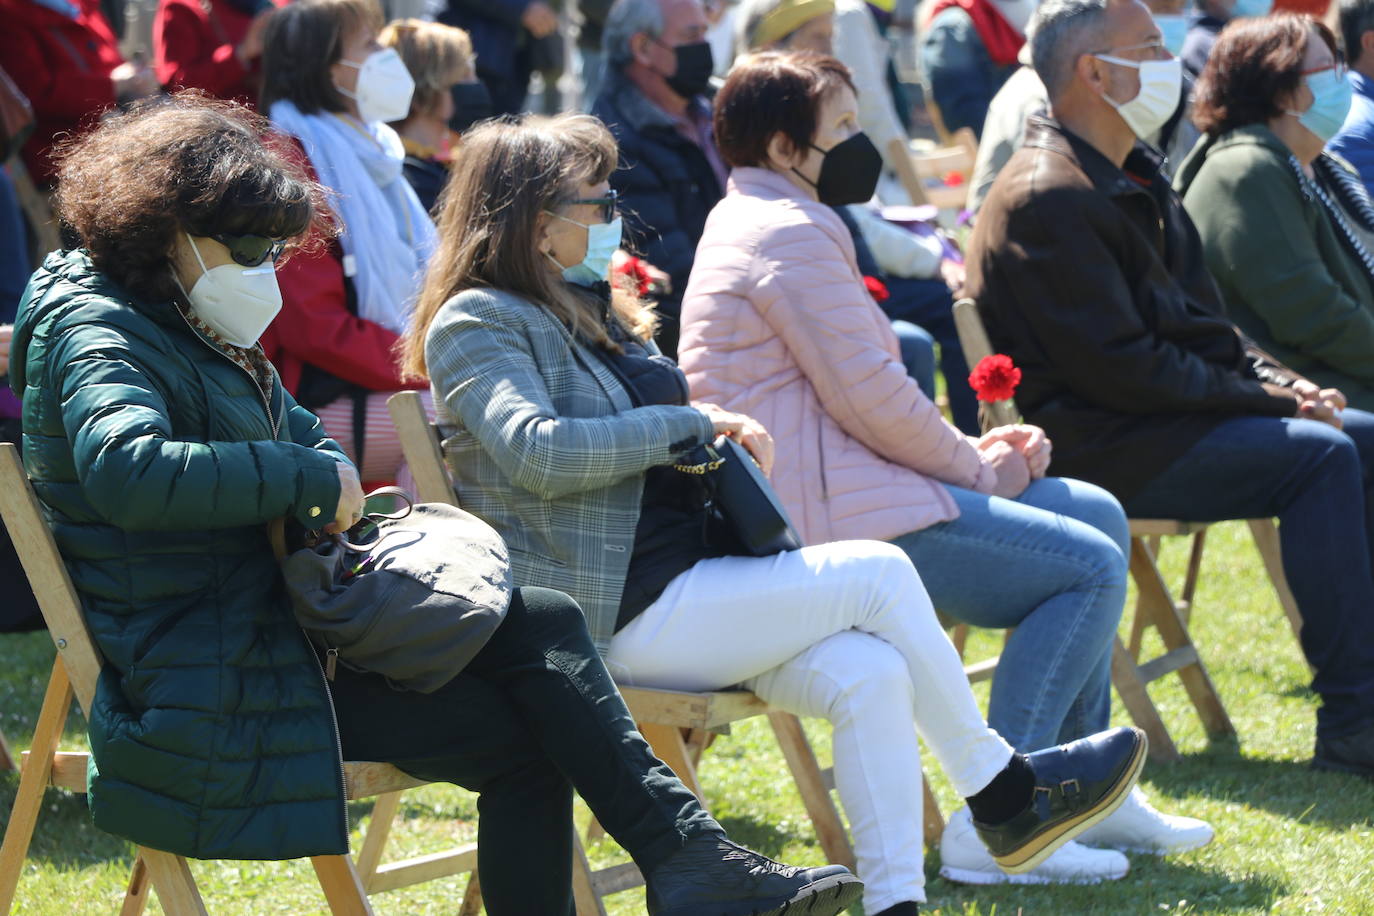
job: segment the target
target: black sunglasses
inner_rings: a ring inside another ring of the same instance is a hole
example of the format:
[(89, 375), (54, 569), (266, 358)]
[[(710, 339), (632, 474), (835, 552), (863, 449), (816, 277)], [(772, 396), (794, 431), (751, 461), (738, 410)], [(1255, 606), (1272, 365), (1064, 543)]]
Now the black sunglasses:
[(210, 237), (227, 247), (233, 260), (240, 265), (247, 267), (257, 267), (270, 258), (275, 263), (283, 252), (286, 242), (259, 235), (241, 235), (217, 234)]
[(618, 204), (618, 192), (613, 189), (608, 192), (606, 196), (594, 198), (579, 198), (568, 201), (567, 205), (596, 205), (601, 208), (598, 215), (604, 223), (609, 223), (615, 218)]

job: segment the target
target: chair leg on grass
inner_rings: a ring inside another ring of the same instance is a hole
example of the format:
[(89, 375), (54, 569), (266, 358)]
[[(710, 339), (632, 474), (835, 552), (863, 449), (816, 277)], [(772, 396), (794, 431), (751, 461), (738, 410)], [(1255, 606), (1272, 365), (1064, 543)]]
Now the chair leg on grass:
[(392, 827), (400, 805), (401, 792), (389, 792), (376, 797), (373, 808), (369, 825), (357, 858), (357, 872), (365, 889), (370, 886), (377, 872)]
[(149, 878), (146, 864), (142, 856), (137, 856), (131, 870), (130, 879), (122, 907), (119, 916), (141, 916), (145, 910), (148, 900)]
[(165, 916), (209, 916), (185, 857), (143, 847), (138, 848), (139, 857), (146, 863), (149, 879), (157, 893), (160, 904)]
[(1300, 635), (1303, 624), (1302, 616), (1290, 588), (1283, 568), (1278, 527), (1272, 519), (1251, 519), (1248, 523), (1255, 545), (1294, 635), (1295, 640), (1301, 645)]
[(769, 720), (826, 857), (829, 862), (855, 869), (855, 856), (839, 814), (830, 796), (821, 770), (798, 717), (789, 713), (773, 711), (768, 713)]
[(477, 872), (473, 872), (468, 883), (457, 916), (479, 916), (483, 908), (483, 901), (479, 877)]
[(49, 782), (54, 754), (57, 750), (73, 698), (73, 689), (62, 660), (59, 656), (55, 660), (34, 733), (28, 765), (23, 768), (18, 789), (0, 850), (0, 914), (10, 914), (20, 876), (42, 805), (43, 794)]
[(576, 916), (607, 916), (605, 908), (593, 885), (591, 867), (581, 842), (574, 828), (573, 843), (573, 891)]
[(332, 916), (373, 916), (374, 913), (353, 862), (347, 855), (313, 856), (311, 861), (329, 906)]

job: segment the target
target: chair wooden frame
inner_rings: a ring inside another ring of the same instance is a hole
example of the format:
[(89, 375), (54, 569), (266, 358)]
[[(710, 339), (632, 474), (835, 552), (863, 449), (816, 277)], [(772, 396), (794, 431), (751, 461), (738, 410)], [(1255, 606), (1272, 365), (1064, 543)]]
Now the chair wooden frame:
[[(1208, 524), (1163, 519), (1130, 519), (1130, 571), (1138, 593), (1130, 650), (1117, 636), (1113, 645), (1112, 680), (1134, 722), (1149, 735), (1151, 758), (1161, 762), (1175, 761), (1181, 756), (1147, 689), (1147, 685), (1170, 674), (1178, 675), (1207, 733), (1215, 739), (1235, 735), (1235, 730), (1187, 628), (1187, 620), (1200, 567), (1203, 540)], [(1158, 567), (1151, 539), (1176, 535), (1191, 535), (1195, 538), (1182, 603), (1174, 598)], [(957, 330), (969, 366), (994, 353), (976, 303), (966, 297), (953, 306)], [(1018, 413), (1012, 400), (980, 405), (984, 429), (1017, 422)], [(1143, 631), (1152, 626), (1159, 632), (1166, 651), (1161, 656), (1142, 664), (1138, 661)], [(1256, 539), (1272, 579), (1275, 566), (1282, 575), (1278, 559), (1265, 556), (1265, 545), (1278, 546), (1272, 520), (1251, 520), (1252, 531), (1268, 526), (1273, 541)], [(1296, 613), (1285, 579), (1273, 580), (1291, 623)]]
[[(697, 769), (706, 734), (726, 733), (731, 722), (766, 714), (827, 859), (854, 869), (854, 852), (829, 790), (827, 774), (821, 769), (798, 717), (772, 708), (752, 693), (740, 690), (699, 693), (621, 687), (621, 693), (640, 730), (653, 749), (699, 798), (705, 799)], [(402, 392), (390, 397), (388, 404), (420, 502), (457, 503), (437, 431), (430, 422), (417, 392)], [(631, 862), (590, 874), (588, 881), (598, 897), (639, 885), (643, 880)], [(937, 831), (944, 829), (941, 817), (927, 786), (926, 808), (927, 838), (931, 836), (932, 816)], [(584, 912), (579, 901), (579, 916)]]
[[(73, 699), (88, 712), (102, 662), (84, 622), (77, 595), (13, 445), (0, 442), (0, 511), (58, 650), (29, 751), (22, 755), (20, 783), (0, 850), (0, 914), (9, 914), (47, 785), (85, 793), (87, 753), (65, 753), (57, 750)], [(317, 856), (311, 860), (331, 912), (337, 916), (364, 916), (373, 912), (366, 894), (475, 870), (476, 845), (470, 845), (444, 853), (382, 865), (379, 856), (386, 836), (370, 829), (359, 855), (361, 869), (347, 855)], [(156, 890), (164, 912), (172, 916), (203, 916), (207, 911), (185, 857), (140, 846), (120, 916), (137, 916), (146, 907), (149, 884)], [(344, 764), (348, 800), (390, 796), (423, 783), (384, 763), (348, 762)], [(375, 817), (374, 826), (390, 826), (390, 818)]]
[(7, 743), (3, 732), (0, 732), (0, 771), (12, 771), (18, 769)]

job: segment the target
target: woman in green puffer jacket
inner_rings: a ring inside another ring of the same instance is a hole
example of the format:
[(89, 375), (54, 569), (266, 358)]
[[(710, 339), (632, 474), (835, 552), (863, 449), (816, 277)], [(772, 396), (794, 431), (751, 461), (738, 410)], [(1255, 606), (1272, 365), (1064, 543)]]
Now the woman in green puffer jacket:
[(783, 866), (729, 842), (692, 793), (650, 752), (597, 656), (580, 610), (566, 595), (546, 589), (516, 589), (503, 624), (460, 674), (430, 694), (396, 689), (382, 676), (342, 665), (330, 683), (296, 623), (266, 529), (283, 516), (312, 529), (345, 530), (359, 519), (363, 498), (354, 469), (312, 414), (293, 403), (256, 341), (281, 306), (273, 261), (318, 222), (320, 189), (262, 142), (265, 123), (235, 106), (185, 95), (107, 120), (69, 149), (59, 169), (58, 213), (82, 247), (50, 255), (25, 292), (13, 342), (11, 382), (23, 399), (23, 456), (105, 662), (89, 721), (93, 761), (88, 798), (97, 827), (147, 846), (198, 858), (283, 858), (348, 852), (342, 759), (385, 760), (422, 779), (453, 782), (479, 792), (479, 867), (488, 914), (499, 916), (571, 913), (572, 792), (575, 788), (648, 877), (649, 913), (802, 912), (831, 916), (857, 897), (862, 885), (842, 867), (806, 869)]
[(1260, 346), (1296, 372), (1342, 394), (1352, 407), (1374, 411), (1374, 255), (1374, 209), (1350, 166), (1323, 151), (1324, 144), (1341, 127), (1350, 103), (1350, 91), (1332, 33), (1321, 23), (1290, 13), (1231, 23), (1219, 37), (1195, 90), (1193, 119), (1205, 134), (1180, 168), (1175, 184), (1203, 242), (1207, 266), (1221, 288), (1232, 320)]

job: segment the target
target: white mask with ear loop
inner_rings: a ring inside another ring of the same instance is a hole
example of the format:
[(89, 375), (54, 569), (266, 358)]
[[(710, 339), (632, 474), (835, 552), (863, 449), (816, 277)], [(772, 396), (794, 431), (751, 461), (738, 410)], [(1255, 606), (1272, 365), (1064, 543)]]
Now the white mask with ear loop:
[(203, 273), (188, 293), (174, 271), (173, 276), (189, 303), (192, 313), (212, 329), (226, 342), (236, 347), (247, 348), (254, 346), (281, 309), (283, 300), (277, 280), (275, 265), (270, 258), (257, 267), (246, 268), (236, 263), (226, 264), (208, 270), (193, 237), (185, 233)]
[(391, 47), (370, 53), (361, 64), (341, 59), (340, 64), (358, 69), (358, 79), (354, 93), (339, 87), (334, 87), (343, 95), (357, 102), (360, 118), (365, 122), (381, 121), (390, 123), (405, 120), (408, 116), (416, 83), (398, 53)]
[(1168, 121), (1180, 104), (1182, 81), (1182, 63), (1180, 59), (1136, 61), (1101, 54), (1093, 56), (1108, 63), (1139, 70), (1140, 89), (1136, 96), (1127, 102), (1118, 102), (1104, 94), (1103, 99), (1116, 110), (1138, 138), (1149, 141)]

